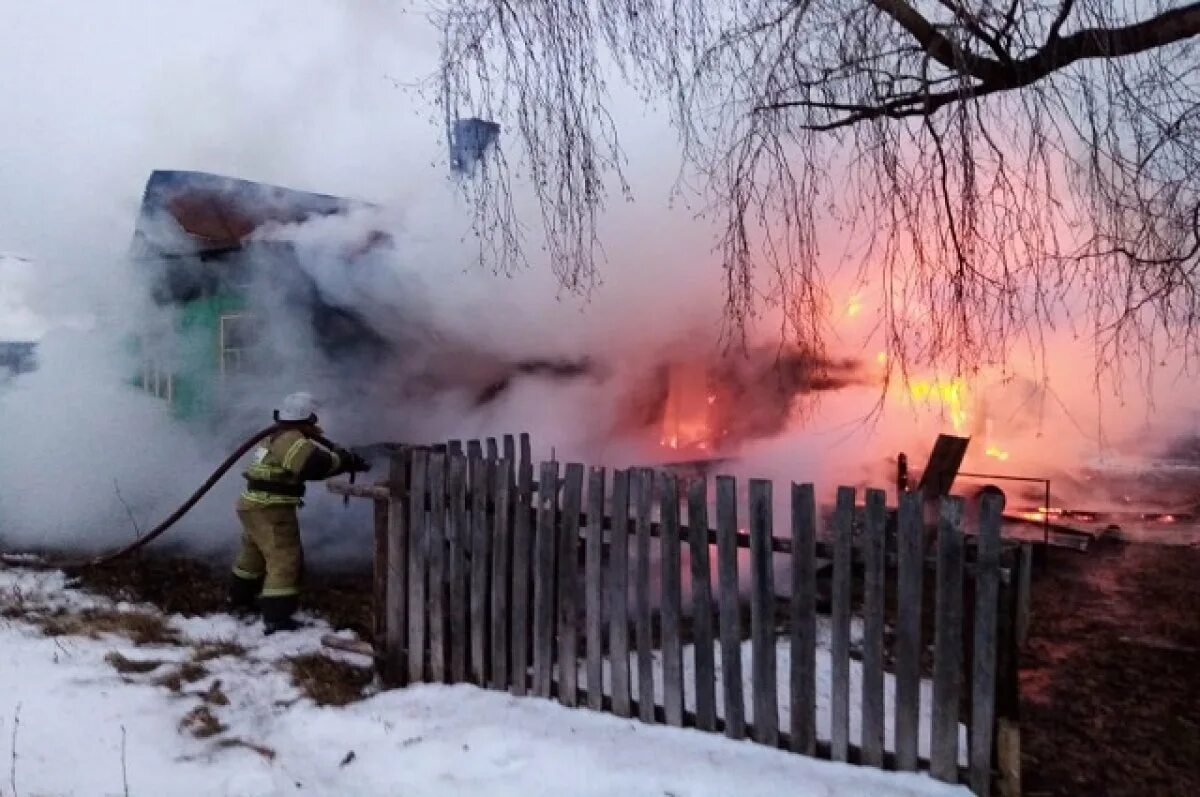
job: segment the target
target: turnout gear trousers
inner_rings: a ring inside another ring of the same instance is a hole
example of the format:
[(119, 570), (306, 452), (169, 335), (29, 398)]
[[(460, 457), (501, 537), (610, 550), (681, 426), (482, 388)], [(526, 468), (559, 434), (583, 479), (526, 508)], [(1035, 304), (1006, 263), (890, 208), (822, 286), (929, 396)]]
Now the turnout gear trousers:
[(237, 513), (243, 529), (241, 550), (234, 566), (234, 576), (247, 581), (263, 580), (261, 593), (264, 598), (296, 595), (299, 591), (303, 570), (303, 554), (296, 508), (293, 504), (259, 507), (239, 507)]

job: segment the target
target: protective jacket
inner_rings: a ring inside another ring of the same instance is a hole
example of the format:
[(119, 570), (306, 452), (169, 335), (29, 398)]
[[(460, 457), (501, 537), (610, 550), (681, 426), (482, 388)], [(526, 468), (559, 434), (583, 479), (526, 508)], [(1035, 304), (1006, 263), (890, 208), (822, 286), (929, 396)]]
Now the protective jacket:
[(344, 473), (351, 465), (340, 452), (328, 450), (306, 436), (299, 429), (285, 429), (270, 436), (254, 451), (252, 461), (243, 475), (247, 483), (238, 503), (238, 509), (249, 509), (280, 506), (299, 506), (302, 502), (306, 481), (324, 479)]

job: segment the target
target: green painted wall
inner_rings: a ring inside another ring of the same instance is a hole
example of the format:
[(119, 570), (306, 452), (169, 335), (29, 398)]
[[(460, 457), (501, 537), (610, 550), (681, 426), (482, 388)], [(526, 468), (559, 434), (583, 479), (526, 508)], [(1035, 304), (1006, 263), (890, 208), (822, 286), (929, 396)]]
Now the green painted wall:
[[(173, 378), (172, 414), (182, 420), (195, 420), (209, 417), (217, 410), (221, 378), (219, 324), (222, 316), (246, 311), (245, 297), (238, 293), (226, 292), (181, 304), (174, 328), (175, 368)], [(129, 381), (136, 386), (141, 387), (141, 376), (139, 372)], [(138, 341), (133, 340), (130, 345), (132, 353), (138, 354)]]

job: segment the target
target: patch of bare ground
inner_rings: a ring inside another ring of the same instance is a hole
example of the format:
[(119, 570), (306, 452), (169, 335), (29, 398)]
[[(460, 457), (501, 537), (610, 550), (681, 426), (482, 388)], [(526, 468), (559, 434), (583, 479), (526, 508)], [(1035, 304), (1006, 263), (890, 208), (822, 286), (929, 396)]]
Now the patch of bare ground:
[(1200, 552), (1194, 548), (1112, 544), (1097, 547), (1085, 555), (1051, 550), (1036, 571), (1028, 652), (1023, 657), (1021, 671), (1024, 786), (1026, 795), (1167, 796), (1200, 795)]
[[(119, 560), (101, 567), (82, 570), (75, 574), (85, 589), (118, 601), (153, 604), (168, 614), (198, 616), (224, 611), (229, 576), (227, 563), (184, 558), (151, 552)], [(302, 607), (326, 620), (335, 629), (349, 629), (368, 642), (371, 638), (371, 576), (369, 568), (333, 572), (310, 568), (305, 577)]]
[(319, 705), (342, 706), (362, 699), (373, 678), (373, 671), (369, 668), (363, 668), (321, 653), (313, 653), (287, 658), (293, 682), (300, 691)]

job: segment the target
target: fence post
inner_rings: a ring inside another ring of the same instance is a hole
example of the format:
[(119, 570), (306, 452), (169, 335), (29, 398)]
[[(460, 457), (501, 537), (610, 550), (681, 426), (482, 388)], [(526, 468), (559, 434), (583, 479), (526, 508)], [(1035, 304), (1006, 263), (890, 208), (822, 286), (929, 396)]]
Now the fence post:
[(588, 706), (598, 711), (603, 709), (603, 596), (602, 567), (605, 507), (605, 470), (601, 468), (592, 468), (589, 474), (588, 499), (588, 523), (586, 531), (585, 558), (585, 588), (587, 651), (587, 665), (586, 669)]
[(982, 500), (977, 548), (972, 680), (972, 704), (969, 760), (971, 789), (978, 795), (989, 796), (993, 745), (997, 650), (997, 620), (999, 576), (1001, 497), (993, 495), (985, 495)]
[(924, 497), (919, 491), (901, 495), (897, 527), (898, 579), (896, 643), (896, 662), (895, 749), (897, 770), (914, 771), (918, 768), (919, 750), (922, 613), (924, 557), (924, 529), (923, 525)]
[[(428, 476), (430, 499), (430, 507), (427, 562), (428, 566), (428, 630), (430, 653), (430, 678), (435, 682), (446, 682), (446, 581), (445, 572), (447, 516), (446, 495), (447, 466), (445, 453), (435, 452), (429, 456)], [(451, 494), (453, 494), (453, 476), (451, 476)]]
[(386, 605), (377, 611), (383, 618), (385, 636), (377, 642), (383, 652), (384, 665), (382, 671), (385, 683), (399, 685), (404, 682), (404, 669), (408, 638), (408, 549), (409, 543), (407, 501), (408, 463), (412, 455), (408, 449), (403, 448), (393, 452), (390, 460), (386, 555), (387, 581), (385, 594)]
[(558, 462), (550, 461), (541, 463), (537, 500), (538, 507), (534, 557), (534, 609), (533, 692), (535, 696), (546, 698), (551, 696), (552, 674), (554, 654), (554, 605), (556, 522), (558, 517)]
[(558, 672), (559, 700), (564, 706), (573, 707), (577, 705), (578, 653), (577, 649), (578, 563), (579, 528), (582, 499), (583, 465), (570, 462), (566, 467), (558, 544)]
[(496, 689), (506, 689), (509, 684), (509, 641), (510, 619), (509, 590), (511, 586), (512, 526), (513, 461), (506, 458), (493, 463), (492, 474), (494, 547), (493, 556), (492, 588), (492, 686)]
[(609, 640), (613, 711), (618, 717), (628, 718), (631, 714), (628, 603), (629, 496), (629, 478), (632, 471), (616, 470), (613, 474), (613, 484), (610, 556), (610, 594), (611, 606), (609, 624)]
[(371, 636), (376, 670), (386, 684), (387, 678), (386, 644), (387, 624), (387, 582), (389, 574), (388, 561), (388, 501), (378, 498), (373, 501), (373, 529), (372, 620)]
[(707, 481), (703, 478), (693, 480), (688, 490), (688, 538), (691, 557), (692, 609), (695, 666), (696, 725), (700, 730), (716, 730), (715, 686), (716, 682), (714, 654), (713, 615), (707, 509)]
[(831, 591), (831, 756), (834, 761), (847, 761), (849, 757), (849, 676), (850, 672), (849, 649), (851, 602), (851, 570), (853, 515), (855, 507), (855, 489), (850, 487), (838, 487), (834, 523), (835, 527), (833, 572)]
[(791, 486), (792, 524), (791, 634), (790, 639), (791, 654), (790, 683), (791, 713), (790, 734), (793, 751), (811, 756), (816, 754), (816, 588), (815, 545), (816, 514), (813, 484), (792, 484)]
[(997, 718), (995, 748), (1000, 784), (1000, 793), (1006, 797), (1018, 797), (1021, 793), (1020, 731), (1019, 722), (1019, 650), (1016, 627), (1019, 610), (1019, 585), (1024, 561), (1019, 552), (1009, 558), (1009, 578), (1000, 587), (998, 629), (997, 682), (995, 711)]
[(653, 670), (652, 614), (650, 590), (650, 532), (653, 492), (653, 473), (648, 467), (635, 470), (634, 486), (636, 529), (635, 604), (639, 718), (645, 723), (653, 723), (655, 719), (655, 700)]
[(678, 728), (683, 725), (684, 697), (682, 650), (680, 631), (681, 605), (681, 558), (679, 532), (679, 513), (680, 499), (676, 477), (665, 473), (660, 481), (661, 511), (661, 579), (662, 589), (661, 612), (661, 642), (663, 662), (663, 701), (665, 722)]
[(409, 596), (408, 605), (409, 631), (408, 661), (410, 682), (422, 682), (425, 676), (426, 630), (426, 561), (428, 545), (425, 508), (427, 451), (416, 449), (412, 453), (408, 495), (409, 567)]
[(741, 642), (737, 558), (737, 533), (736, 480), (731, 476), (718, 476), (716, 480), (718, 526), (717, 530), (718, 556), (719, 612), (724, 705), (725, 733), (731, 739), (742, 739), (745, 735), (745, 719), (740, 646)]
[(886, 521), (885, 492), (870, 488), (866, 493), (865, 523), (863, 539), (864, 577), (863, 607), (864, 629), (862, 672), (862, 764), (878, 767), (883, 767), (884, 727), (884, 689), (883, 644), (885, 596), (885, 552), (884, 537)]
[(778, 713), (776, 656), (774, 633), (774, 591), (772, 557), (773, 517), (772, 484), (769, 480), (751, 479), (749, 483), (749, 508), (751, 559), (751, 612), (753, 699), (753, 722), (752, 729), (755, 741), (771, 746), (778, 745)]
[(951, 783), (957, 782), (958, 712), (961, 683), (962, 643), (963, 540), (961, 525), (963, 506), (961, 497), (942, 497), (938, 537), (935, 638), (934, 642), (934, 670), (930, 772), (934, 778)]

